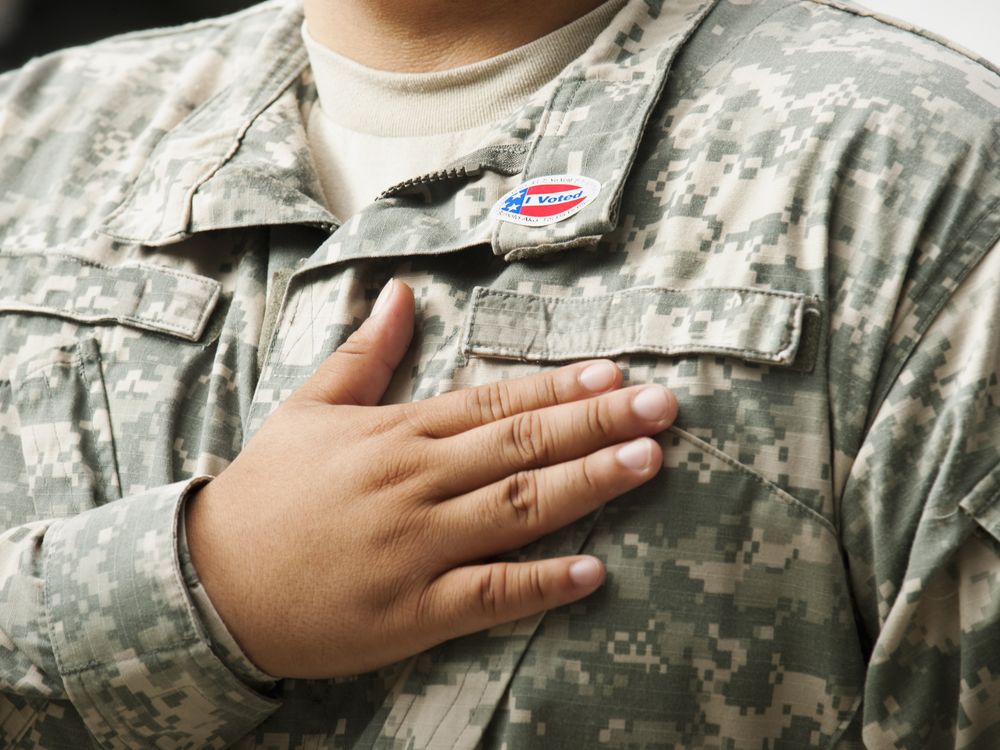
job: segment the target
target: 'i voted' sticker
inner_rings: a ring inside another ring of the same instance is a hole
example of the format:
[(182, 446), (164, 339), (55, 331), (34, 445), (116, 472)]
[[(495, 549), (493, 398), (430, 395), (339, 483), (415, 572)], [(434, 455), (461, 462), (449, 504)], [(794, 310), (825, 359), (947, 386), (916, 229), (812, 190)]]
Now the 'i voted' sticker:
[(497, 220), (528, 226), (545, 226), (569, 218), (591, 203), (597, 197), (602, 185), (595, 180), (586, 177), (566, 175), (549, 175), (527, 181), (501, 198), (494, 207), (492, 213)]

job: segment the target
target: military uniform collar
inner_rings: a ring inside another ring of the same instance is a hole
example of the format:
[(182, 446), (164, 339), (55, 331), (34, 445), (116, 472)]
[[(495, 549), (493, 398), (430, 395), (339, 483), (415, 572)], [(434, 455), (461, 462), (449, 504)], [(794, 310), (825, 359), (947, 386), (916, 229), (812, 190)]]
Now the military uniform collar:
[[(291, 223), (332, 222), (332, 218), (316, 199), (315, 180), (308, 154), (300, 112), (289, 112), (289, 103), (307, 67), (307, 55), (299, 33), (303, 18), (301, 0), (290, 0), (280, 5), (275, 22), (257, 47), (243, 75), (202, 104), (159, 142), (121, 205), (106, 218), (103, 232), (120, 241), (159, 246), (183, 240), (198, 232), (245, 226)], [(289, 132), (279, 134), (288, 146), (264, 161), (260, 157), (274, 141), (274, 134), (265, 132), (276, 114), (284, 117), (283, 125)], [(238, 172), (243, 180), (233, 184)]]
[[(271, 29), (258, 47), (244, 75), (201, 106), (161, 140), (123, 202), (108, 218), (103, 231), (118, 240), (157, 246), (179, 241), (199, 232), (238, 227), (305, 223), (335, 229), (336, 221), (323, 206), (303, 127), (302, 108), (315, 93), (310, 84), (306, 52), (299, 32), (304, 18), (300, 0), (291, 0), (281, 5)], [(673, 57), (717, 0), (630, 0), (585, 53), (520, 111), (498, 124), (493, 147), (473, 155), (476, 165), (453, 165), (439, 174), (443, 178), (503, 179), (505, 189), (544, 175), (575, 174), (596, 180), (602, 185), (596, 201), (568, 220), (542, 227), (493, 222), (485, 211), (475, 226), (450, 234), (452, 246), (487, 241), (496, 253), (512, 260), (591, 243), (616, 227), (621, 193), (652, 110), (660, 97)], [(360, 222), (386, 220), (385, 212), (414, 199), (406, 193), (422, 183), (415, 180), (392, 191), (350, 222), (357, 237)], [(340, 241), (314, 261), (324, 263), (359, 254), (380, 255), (390, 251), (367, 252)], [(614, 106), (595, 108), (598, 102), (614, 102)]]

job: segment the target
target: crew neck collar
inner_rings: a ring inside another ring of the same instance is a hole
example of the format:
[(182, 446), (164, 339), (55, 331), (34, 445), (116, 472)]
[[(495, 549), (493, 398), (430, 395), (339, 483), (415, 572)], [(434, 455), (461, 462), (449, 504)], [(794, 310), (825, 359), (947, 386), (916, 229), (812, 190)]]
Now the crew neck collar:
[(626, 0), (608, 0), (588, 14), (528, 44), (479, 62), (447, 70), (424, 73), (398, 73), (369, 68), (322, 45), (311, 36), (304, 22), (302, 32), (323, 113), (337, 125), (356, 132), (389, 137), (422, 136), (473, 129), (497, 121), (515, 110), (524, 99), (547, 83), (587, 50), (625, 4)]

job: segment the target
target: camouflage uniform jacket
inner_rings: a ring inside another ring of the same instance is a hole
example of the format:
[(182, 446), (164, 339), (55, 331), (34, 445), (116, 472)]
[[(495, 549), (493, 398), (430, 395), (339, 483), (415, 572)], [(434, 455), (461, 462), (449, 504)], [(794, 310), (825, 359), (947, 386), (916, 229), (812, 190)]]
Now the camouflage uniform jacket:
[[(1000, 748), (1000, 249), (1000, 74), (925, 34), (820, 0), (631, 0), (584, 55), (510, 117), (468, 158), (395, 187), (343, 225), (324, 208), (301, 124), (316, 99), (301, 42), (299, 3), (280, 0), (219, 21), (129, 36), (49, 56), (0, 78), (0, 671), (0, 746), (20, 748), (627, 748)], [(367, 315), (377, 292), (391, 275), (414, 287), (419, 333), (388, 394), (395, 402), (524, 374), (580, 358), (614, 357), (632, 382), (664, 382), (679, 396), (679, 423), (661, 436), (666, 465), (655, 481), (519, 553), (522, 558), (588, 551), (606, 560), (610, 579), (598, 593), (578, 604), (440, 646), (402, 664), (350, 679), (259, 684), (192, 598), (198, 582), (179, 542), (178, 511), (194, 480), (219, 473), (269, 414)], [(570, 219), (541, 228), (492, 221), (489, 209), (525, 179), (552, 174), (584, 175), (602, 183), (598, 199)]]

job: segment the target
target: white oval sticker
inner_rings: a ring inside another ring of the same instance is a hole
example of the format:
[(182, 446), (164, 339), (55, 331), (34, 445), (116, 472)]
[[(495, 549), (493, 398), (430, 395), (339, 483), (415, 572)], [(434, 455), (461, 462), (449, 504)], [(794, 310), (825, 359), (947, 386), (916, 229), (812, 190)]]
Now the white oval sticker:
[(555, 223), (573, 216), (593, 201), (601, 190), (601, 183), (588, 177), (565, 175), (549, 175), (529, 180), (508, 193), (495, 204), (492, 213), (495, 219), (525, 226), (543, 226)]

